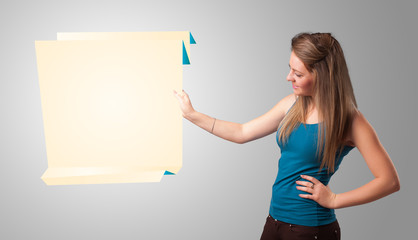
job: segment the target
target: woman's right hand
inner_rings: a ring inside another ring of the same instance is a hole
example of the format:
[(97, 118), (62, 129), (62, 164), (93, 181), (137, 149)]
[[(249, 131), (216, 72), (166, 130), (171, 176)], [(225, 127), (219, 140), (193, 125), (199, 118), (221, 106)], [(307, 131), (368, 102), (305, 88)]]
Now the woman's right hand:
[(179, 102), (183, 117), (186, 118), (192, 114), (192, 113), (196, 111), (194, 109), (192, 106), (191, 102), (187, 93), (186, 93), (183, 89), (181, 93), (177, 93), (174, 89), (173, 91), (175, 96), (179, 101)]

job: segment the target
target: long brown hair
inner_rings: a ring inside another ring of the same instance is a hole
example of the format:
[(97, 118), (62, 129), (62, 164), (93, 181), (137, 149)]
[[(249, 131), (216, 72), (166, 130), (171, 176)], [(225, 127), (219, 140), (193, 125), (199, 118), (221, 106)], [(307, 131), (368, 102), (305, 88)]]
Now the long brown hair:
[(318, 140), (317, 155), (321, 161), (321, 170), (325, 165), (330, 173), (335, 171), (335, 160), (341, 156), (336, 156), (337, 151), (341, 154), (344, 147), (344, 141), (348, 134), (351, 127), (351, 123), (354, 115), (357, 110), (357, 106), (345, 58), (341, 47), (338, 41), (329, 33), (301, 33), (293, 37), (291, 43), (291, 49), (295, 54), (304, 64), (307, 70), (312, 73), (314, 77), (313, 84), (313, 96), (299, 96), (294, 104), (280, 124), (279, 141), (286, 141), (292, 131), (301, 122), (305, 124), (308, 111), (308, 107), (314, 104), (318, 111), (318, 117), (321, 121), (318, 125)]

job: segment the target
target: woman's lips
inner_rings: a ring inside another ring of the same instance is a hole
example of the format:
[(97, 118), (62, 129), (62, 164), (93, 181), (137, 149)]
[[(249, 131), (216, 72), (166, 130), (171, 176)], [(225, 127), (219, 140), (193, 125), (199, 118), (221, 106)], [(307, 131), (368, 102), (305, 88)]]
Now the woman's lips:
[(293, 88), (295, 89), (300, 88), (292, 84)]

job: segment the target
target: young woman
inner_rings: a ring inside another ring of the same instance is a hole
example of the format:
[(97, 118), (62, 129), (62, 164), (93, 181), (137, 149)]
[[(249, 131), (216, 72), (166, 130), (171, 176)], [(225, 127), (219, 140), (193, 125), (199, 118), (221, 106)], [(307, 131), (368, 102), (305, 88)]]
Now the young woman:
[[(281, 151), (278, 174), (274, 183), (270, 209), (261, 238), (263, 240), (284, 239), (340, 239), (340, 229), (334, 213), (334, 209), (368, 203), (400, 190), (399, 179), (395, 168), (389, 156), (381, 144), (373, 128), (358, 109), (343, 52), (339, 43), (330, 33), (300, 33), (292, 39), (289, 65), (290, 69), (287, 79), (292, 85), (293, 93), (284, 98), (265, 114), (244, 124), (235, 123), (216, 119), (194, 110), (187, 93), (174, 93), (178, 100), (184, 117), (198, 126), (223, 139), (242, 144), (276, 132), (276, 139)], [(339, 194), (333, 193), (328, 186), (331, 177), (338, 168), (343, 158), (356, 146), (374, 176), (372, 181), (354, 190)]]

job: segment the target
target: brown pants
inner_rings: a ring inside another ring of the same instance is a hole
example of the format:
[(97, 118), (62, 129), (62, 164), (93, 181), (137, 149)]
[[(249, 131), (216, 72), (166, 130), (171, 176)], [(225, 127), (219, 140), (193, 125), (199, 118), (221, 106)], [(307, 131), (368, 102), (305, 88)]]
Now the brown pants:
[(338, 221), (325, 225), (314, 227), (304, 226), (291, 224), (279, 221), (268, 215), (260, 240), (310, 240), (340, 240), (341, 236)]

